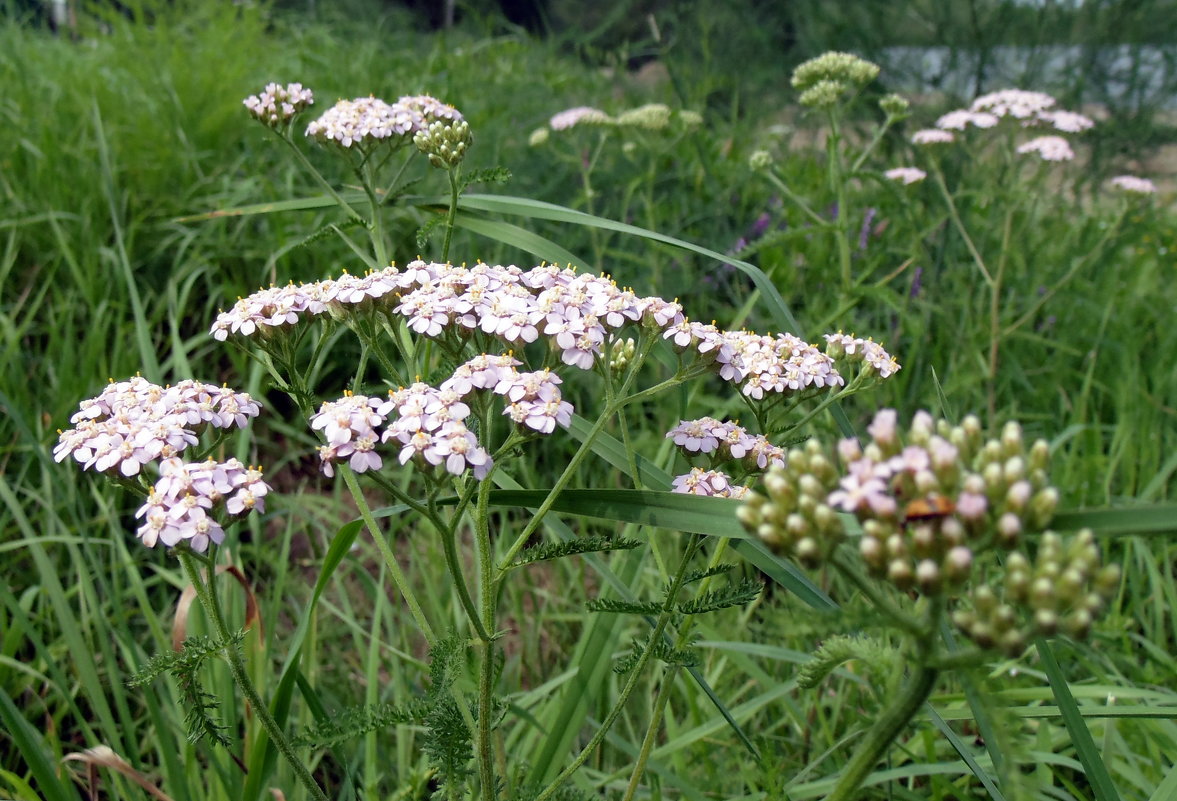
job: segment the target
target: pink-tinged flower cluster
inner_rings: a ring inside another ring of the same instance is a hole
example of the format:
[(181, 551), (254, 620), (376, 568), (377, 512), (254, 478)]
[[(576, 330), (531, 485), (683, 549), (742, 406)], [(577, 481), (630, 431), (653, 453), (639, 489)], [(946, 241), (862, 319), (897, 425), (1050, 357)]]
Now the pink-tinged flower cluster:
[(1060, 136), (1047, 135), (1035, 138), (1017, 147), (1017, 153), (1025, 155), (1035, 153), (1043, 160), (1055, 162), (1060, 161), (1071, 161), (1074, 157), (1074, 153), (1068, 141)]
[[(845, 382), (831, 359), (814, 346), (788, 333), (770, 337), (745, 331), (733, 332), (685, 319), (681, 305), (656, 297), (640, 297), (603, 275), (583, 274), (545, 264), (525, 271), (517, 267), (480, 264), (470, 267), (415, 261), (400, 269), (393, 266), (357, 278), (346, 274), (337, 280), (260, 290), (217, 317), (210, 334), (223, 341), (232, 333), (248, 336), (271, 331), (325, 311), (341, 314), (349, 307), (359, 306), (405, 317), (412, 332), (431, 337), (456, 335), (464, 340), (478, 334), (492, 337), (517, 348), (544, 338), (563, 364), (589, 370), (604, 358), (606, 344), (620, 342), (619, 330), (633, 324), (660, 331), (680, 351), (691, 350), (724, 380), (739, 385), (745, 395), (758, 400), (772, 394), (842, 386)], [(879, 370), (884, 377), (899, 367)]]
[(382, 468), (383, 461), (376, 449), (378, 443), (396, 443), (400, 449), (398, 459), (402, 465), (412, 461), (458, 475), (469, 469), (479, 481), (488, 474), (494, 462), (465, 423), (472, 411), (465, 400), (473, 392), (486, 391), (503, 397), (507, 408), (502, 412), (529, 434), (551, 434), (557, 426), (568, 428), (574, 408), (562, 398), (560, 377), (548, 370), (522, 373), (515, 369), (522, 363), (510, 355), (480, 355), (461, 365), (437, 388), (420, 381), (390, 392), (387, 399), (348, 394), (338, 400), (325, 402), (311, 420), (311, 427), (322, 432), (327, 443), (318, 450), (324, 474), (334, 476), (334, 464), (345, 458), (356, 473)]
[(85, 468), (103, 472), (116, 472), (127, 477), (138, 475), (143, 465), (161, 459), (172, 458), (197, 441), (197, 433), (206, 426), (217, 428), (244, 427), (250, 418), (258, 415), (261, 407), (248, 394), (191, 380), (161, 387), (137, 376), (127, 381), (110, 383), (97, 397), (83, 401), (71, 420), (75, 427), (61, 432), (53, 455), (59, 463), (70, 455)]
[(581, 124), (589, 124), (600, 125), (612, 122), (612, 118), (604, 112), (596, 108), (585, 106), (578, 106), (558, 113), (552, 116), (549, 122), (549, 127), (554, 131), (566, 130)]
[(722, 379), (741, 386), (741, 393), (758, 401), (773, 393), (794, 393), (809, 389), (843, 386), (845, 382), (834, 366), (834, 362), (814, 346), (791, 334), (786, 333), (771, 337), (745, 331), (733, 332), (720, 330), (716, 327), (684, 319), (665, 330), (664, 337), (680, 350), (694, 349), (704, 358), (710, 360), (713, 368)]
[(306, 135), (324, 143), (332, 143), (345, 148), (367, 145), (393, 139), (409, 142), (415, 134), (426, 129), (430, 123), (437, 120), (458, 121), (463, 117), (455, 108), (427, 95), (403, 97), (391, 104), (374, 97), (341, 100), (308, 126)]
[(915, 132), (911, 138), (912, 143), (918, 145), (945, 144), (951, 143), (955, 141), (955, 135), (949, 131), (934, 128), (932, 129), (923, 129)]
[(744, 462), (747, 469), (762, 471), (774, 466), (784, 466), (786, 457), (784, 449), (774, 445), (763, 436), (749, 433), (746, 429), (731, 421), (720, 421), (708, 416), (694, 420), (683, 420), (666, 434), (689, 457), (696, 454), (716, 454), (716, 461), (738, 460)]
[(1000, 122), (999, 117), (991, 113), (961, 109), (949, 112), (941, 116), (935, 123), (937, 128), (944, 130), (953, 130), (962, 131), (970, 126), (983, 129), (995, 127)]
[(313, 93), (297, 82), (282, 86), (276, 83), (269, 83), (261, 93), (247, 97), (243, 102), (250, 114), (263, 123), (271, 127), (276, 127), (289, 121), (298, 113), (314, 103)]
[(863, 363), (864, 369), (872, 371), (879, 377), (885, 379), (891, 376), (901, 368), (896, 359), (892, 356), (879, 344), (870, 339), (863, 339), (840, 332), (823, 336), (827, 340), (826, 354), (835, 359), (845, 359), (852, 363)]
[(926, 171), (913, 167), (899, 167), (885, 171), (884, 176), (890, 180), (900, 182), (907, 185), (923, 181), (927, 175)]
[[(1012, 89), (1006, 89), (981, 96), (975, 99), (969, 108), (954, 110), (940, 117), (936, 123), (937, 129), (962, 131), (971, 126), (984, 129), (993, 128), (1003, 119), (1014, 119), (1026, 127), (1048, 126), (1065, 133), (1080, 133), (1093, 127), (1095, 123), (1092, 119), (1080, 113), (1055, 108), (1056, 99), (1045, 93)], [(916, 141), (913, 136), (913, 141), (919, 144), (937, 140)]]
[(1141, 194), (1154, 194), (1158, 191), (1155, 183), (1148, 179), (1128, 175), (1115, 176), (1110, 180), (1110, 184), (1117, 189), (1125, 192)]
[(977, 97), (970, 106), (971, 111), (983, 111), (999, 117), (1011, 117), (1022, 120), (1032, 119), (1055, 107), (1055, 99), (1046, 93), (1016, 89), (1004, 89)]
[(159, 542), (170, 548), (185, 540), (195, 552), (206, 552), (210, 542), (220, 544), (224, 538), (224, 531), (215, 513), (221, 509), (230, 516), (241, 516), (253, 511), (264, 512), (264, 498), (272, 489), (262, 478), (261, 470), (246, 466), (235, 458), (222, 463), (213, 461), (185, 463), (176, 456), (160, 462), (160, 477), (151, 490), (146, 502), (135, 514), (143, 521), (136, 534), (145, 545), (152, 548)]
[(672, 482), (672, 492), (683, 494), (739, 499), (744, 497), (748, 492), (748, 488), (740, 485), (733, 485), (729, 476), (722, 472), (713, 470), (706, 470), (696, 467), (686, 474), (678, 476)]

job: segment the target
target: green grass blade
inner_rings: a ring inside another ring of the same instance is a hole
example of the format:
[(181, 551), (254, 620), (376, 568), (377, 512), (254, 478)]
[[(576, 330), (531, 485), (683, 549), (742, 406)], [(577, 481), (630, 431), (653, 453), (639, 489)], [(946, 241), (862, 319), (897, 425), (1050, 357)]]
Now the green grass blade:
[(1004, 797), (995, 783), (993, 779), (975, 759), (965, 744), (938, 713), (929, 702), (925, 707), (931, 721), (946, 739), (972, 772), (994, 801), (1005, 801)]
[[(270, 703), (272, 713), (279, 726), (284, 726), (288, 718), (299, 673), (298, 666), (302, 651), (302, 645), (309, 629), (315, 607), (334, 573), (350, 550), (351, 546), (363, 525), (363, 521), (355, 520), (341, 527), (333, 538), (326, 554), (312, 595), (288, 646), (288, 654), (283, 666), (273, 698)], [(259, 734), (252, 753), (243, 798), (255, 801), (265, 792), (267, 779), (273, 772), (278, 752), (264, 731)], [(403, 512), (408, 508), (401, 506), (389, 510), (390, 514)]]
[(23, 757), (37, 783), (45, 801), (77, 801), (78, 796), (67, 783), (58, 778), (52, 761), (42, 738), (23, 716), (4, 690), (0, 688), (0, 720), (9, 737), (11, 737), (18, 753)]
[(1083, 528), (1091, 528), (1095, 534), (1139, 534), (1168, 535), (1177, 534), (1177, 505), (1171, 504), (1068, 511), (1057, 513), (1050, 524), (1052, 528), (1059, 531), (1071, 531)]
[[(636, 236), (666, 244), (733, 266), (749, 277), (761, 292), (772, 318), (781, 331), (801, 335), (804, 330), (788, 308), (779, 291), (766, 274), (756, 266), (710, 249), (647, 229), (603, 218), (554, 204), (519, 197), (476, 194), (468, 194), (459, 199), (459, 208), (513, 215), (599, 228)], [(437, 204), (437, 200), (431, 198), (430, 203)]]
[(1174, 764), (1165, 777), (1150, 796), (1148, 801), (1172, 801), (1172, 799), (1177, 798), (1177, 764)]
[(460, 210), (455, 217), (455, 226), (523, 250), (545, 261), (557, 264), (575, 265), (585, 269), (594, 269), (588, 261), (575, 255), (549, 239), (523, 228), (510, 223), (494, 220)]
[(1065, 726), (1069, 733), (1078, 758), (1093, 789), (1097, 801), (1119, 801), (1119, 796), (1098, 749), (1074, 699), (1067, 682), (1048, 642), (1043, 638), (1038, 638), (1035, 643), (1039, 656), (1048, 679)]

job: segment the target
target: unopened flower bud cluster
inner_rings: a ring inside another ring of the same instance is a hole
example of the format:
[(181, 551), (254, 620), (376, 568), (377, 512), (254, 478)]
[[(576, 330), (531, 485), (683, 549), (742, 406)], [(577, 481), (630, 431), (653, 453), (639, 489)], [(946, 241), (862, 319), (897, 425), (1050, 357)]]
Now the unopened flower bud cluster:
[(294, 116), (314, 103), (313, 92), (303, 87), (301, 83), (292, 83), (285, 86), (270, 82), (261, 93), (247, 97), (243, 102), (250, 114), (264, 124), (277, 128), (289, 122)]
[(198, 442), (197, 435), (206, 426), (217, 428), (244, 427), (250, 418), (258, 415), (261, 406), (247, 394), (193, 380), (185, 380), (173, 385), (159, 386), (137, 375), (128, 381), (112, 382), (96, 397), (82, 401), (78, 412), (70, 418), (75, 427), (61, 432), (53, 456), (58, 463), (71, 456), (86, 469), (132, 477), (138, 475), (145, 464), (172, 457)]
[[(563, 364), (590, 370), (604, 360), (607, 342), (611, 348), (624, 340), (617, 334), (626, 326), (640, 326), (661, 336), (680, 352), (693, 354), (696, 364), (740, 388), (744, 395), (754, 400), (841, 387), (845, 384), (833, 358), (806, 341), (787, 333), (771, 337), (744, 331), (728, 331), (686, 319), (679, 304), (656, 297), (641, 297), (608, 278), (544, 264), (526, 271), (517, 267), (480, 264), (470, 267), (415, 261), (400, 269), (394, 266), (359, 277), (346, 274), (337, 279), (260, 290), (219, 315), (210, 332), (220, 341), (232, 334), (269, 338), (306, 317), (327, 313), (340, 318), (369, 313), (403, 316), (413, 332), (429, 337), (455, 337), (462, 342), (477, 337), (491, 337), (516, 348), (544, 337)], [(884, 379), (900, 367), (878, 344), (856, 339), (859, 348), (842, 347), (847, 358), (865, 358), (865, 368)]]
[(1020, 654), (1031, 638), (1062, 633), (1076, 639), (1086, 639), (1094, 621), (1118, 586), (1121, 571), (1114, 565), (1102, 566), (1092, 531), (1084, 529), (1068, 542), (1053, 532), (1043, 534), (1033, 563), (1020, 552), (1011, 553), (1006, 559), (1004, 581), (998, 586), (980, 585), (969, 596), (971, 608), (957, 610), (953, 615), (953, 622), (980, 646), (999, 649), (1011, 657)]
[(397, 144), (411, 140), (416, 134), (426, 131), (433, 122), (458, 123), (464, 118), (454, 107), (426, 95), (402, 97), (392, 104), (375, 97), (340, 100), (307, 127), (306, 135), (324, 143), (330, 143), (343, 148), (365, 148), (387, 141)]
[(792, 86), (800, 91), (799, 102), (804, 106), (816, 108), (826, 108), (837, 104), (842, 97), (873, 81), (879, 75), (879, 66), (852, 54), (839, 52), (828, 52), (797, 66), (792, 76)]
[(260, 468), (247, 467), (235, 458), (222, 463), (211, 460), (187, 464), (175, 456), (160, 463), (160, 477), (151, 490), (147, 500), (136, 513), (136, 517), (145, 520), (136, 533), (143, 543), (152, 548), (159, 542), (171, 548), (184, 540), (193, 551), (201, 553), (207, 550), (210, 542), (220, 544), (224, 538), (224, 530), (218, 518), (218, 511), (237, 518), (253, 511), (264, 513), (264, 498), (272, 488), (263, 480)]
[(468, 123), (464, 119), (451, 122), (435, 121), (414, 135), (414, 143), (419, 151), (426, 155), (431, 166), (441, 169), (453, 168), (462, 162), (473, 140)]
[[(960, 597), (965, 582), (976, 572), (975, 559), (996, 550), (1007, 552), (1006, 600), (1033, 617), (1044, 609), (1066, 621), (1066, 633), (1082, 633), (1081, 622), (1098, 609), (1097, 595), (1114, 583), (1114, 572), (1104, 571), (1097, 588), (1089, 587), (1089, 578), (1097, 573), (1098, 555), (1088, 532), (1064, 548), (1056, 534), (1044, 535), (1034, 568), (1018, 550), (1028, 533), (1043, 532), (1055, 512), (1060, 494), (1048, 482), (1049, 447), (1041, 439), (1028, 446), (1018, 423), (1008, 423), (996, 439), (984, 440), (979, 420), (969, 415), (956, 427), (919, 411), (907, 432), (900, 433), (894, 410), (880, 410), (867, 430), (872, 439), (864, 447), (851, 438), (838, 443), (839, 470), (812, 441), (803, 451), (790, 452), (786, 468), (772, 468), (763, 480), (766, 495), (750, 494), (739, 514), (742, 522), (770, 545), (812, 565), (828, 558), (847, 533), (838, 512), (854, 514), (862, 529), (857, 549), (869, 573), (905, 592), (915, 590), (926, 596)], [(984, 588), (973, 612), (958, 615), (957, 623), (981, 645), (1015, 648), (1014, 623), (1007, 626), (989, 614), (999, 606), (989, 603)], [(1042, 577), (1058, 577), (1067, 572), (1067, 590), (1047, 601), (1024, 590)], [(1028, 635), (1025, 627), (1016, 629), (1023, 643)], [(1000, 620), (1010, 619), (1010, 612), (1001, 609)], [(1048, 622), (1045, 612), (1035, 625)], [(1035, 631), (1051, 634), (1045, 625)]]
[(789, 451), (784, 464), (771, 467), (763, 479), (764, 495), (752, 491), (745, 496), (745, 503), (737, 513), (741, 523), (771, 547), (795, 558), (809, 566), (821, 564), (845, 537), (844, 525), (828, 498), (838, 484), (838, 471), (817, 442), (811, 440), (803, 447)]

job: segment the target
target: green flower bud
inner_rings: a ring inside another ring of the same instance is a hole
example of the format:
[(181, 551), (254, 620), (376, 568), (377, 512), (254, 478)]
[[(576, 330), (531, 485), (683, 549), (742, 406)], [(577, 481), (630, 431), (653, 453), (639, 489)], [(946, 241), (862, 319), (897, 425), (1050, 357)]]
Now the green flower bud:
[(935, 562), (930, 559), (923, 559), (917, 566), (915, 576), (916, 582), (923, 594), (930, 595), (934, 594), (939, 591), (941, 584), (941, 572), (939, 567)]
[(878, 539), (871, 537), (863, 537), (859, 543), (859, 548), (860, 554), (865, 564), (873, 570), (880, 570), (885, 562), (885, 552), (882, 544)]
[(1035, 528), (1042, 528), (1048, 525), (1058, 507), (1060, 496), (1058, 490), (1052, 487), (1047, 487), (1036, 494), (1030, 504), (1030, 519)]
[(1092, 614), (1087, 609), (1077, 609), (1065, 618), (1063, 622), (1062, 627), (1066, 634), (1075, 639), (1084, 639), (1089, 635), (1093, 622)]
[(769, 169), (773, 165), (774, 160), (771, 154), (765, 150), (758, 150), (753, 152), (749, 158), (749, 167), (753, 170), (758, 172)]
[(1044, 471), (1049, 467), (1050, 453), (1049, 445), (1045, 440), (1039, 439), (1032, 445), (1029, 455), (1029, 462), (1031, 471), (1035, 471), (1040, 470)]
[(1019, 456), (1015, 456), (1008, 459), (1003, 466), (1003, 479), (1008, 485), (1023, 480), (1026, 476), (1026, 464), (1024, 459)]
[(953, 584), (960, 584), (970, 575), (973, 556), (971, 550), (965, 547), (954, 547), (947, 554), (942, 565), (946, 580)]
[(905, 591), (911, 588), (914, 578), (912, 570), (909, 563), (905, 560), (899, 559), (895, 559), (889, 563), (887, 570), (887, 578), (898, 588)]
[(1026, 644), (1026, 637), (1020, 630), (1010, 630), (1002, 634), (997, 644), (997, 646), (1002, 652), (1011, 657), (1015, 657), (1021, 654), (1025, 650)]
[(908, 100), (900, 95), (892, 93), (885, 96), (879, 101), (880, 108), (890, 117), (899, 117), (905, 115), (909, 108), (910, 104)]
[(1014, 421), (1010, 421), (1005, 424), (1002, 430), (1001, 437), (1001, 444), (1003, 452), (1007, 456), (1019, 455), (1023, 453), (1024, 448), (1021, 425)]
[(546, 126), (535, 130), (531, 133), (528, 140), (528, 144), (533, 147), (539, 146), (545, 144), (550, 139), (550, 131)]
[(1044, 636), (1052, 636), (1058, 631), (1059, 623), (1059, 619), (1057, 614), (1053, 609), (1043, 608), (1036, 611), (1034, 615), (1034, 626), (1036, 631)]
[(825, 81), (845, 81), (853, 84), (864, 85), (875, 79), (879, 72), (879, 66), (852, 54), (830, 51), (801, 64), (793, 71), (792, 84), (795, 89), (803, 90)]
[(634, 127), (652, 131), (663, 130), (670, 124), (671, 110), (667, 105), (660, 103), (651, 103), (629, 110), (617, 116), (616, 125), (624, 127)]
[(843, 82), (829, 80), (821, 80), (801, 93), (798, 100), (801, 105), (812, 108), (829, 108), (837, 104), (841, 96), (851, 88)]

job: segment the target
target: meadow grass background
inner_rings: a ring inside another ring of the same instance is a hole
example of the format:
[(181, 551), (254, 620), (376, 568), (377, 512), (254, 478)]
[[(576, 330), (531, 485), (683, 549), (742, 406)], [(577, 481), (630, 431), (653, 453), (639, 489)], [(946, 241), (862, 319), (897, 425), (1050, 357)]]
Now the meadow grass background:
[[(62, 756), (105, 743), (178, 799), (239, 798), (242, 780), (224, 754), (183, 742), (183, 710), (169, 681), (130, 691), (125, 678), (169, 644), (171, 611), (184, 579), (172, 560), (133, 541), (132, 500), (48, 453), (78, 401), (137, 371), (158, 382), (193, 376), (265, 395), (261, 371), (205, 333), (218, 308), (270, 281), (313, 280), (355, 265), (334, 239), (291, 248), (331, 216), (314, 210), (179, 223), (185, 215), (318, 193), (243, 111), (239, 101), (271, 80), (304, 82), (324, 109), (334, 98), (428, 92), (460, 107), (476, 132), (470, 166), (510, 168), (511, 183), (487, 189), (586, 209), (579, 163), (599, 143), (578, 133), (532, 148), (527, 137), (558, 110), (587, 103), (614, 112), (650, 101), (703, 113), (703, 126), (679, 137), (605, 141), (593, 174), (592, 211), (753, 260), (772, 277), (811, 338), (838, 327), (882, 340), (905, 366), (897, 377), (846, 410), (860, 426), (879, 405), (958, 416), (985, 411), (987, 318), (977, 275), (928, 184), (905, 191), (864, 181), (846, 213), (866, 232), (853, 264), (868, 279), (850, 299), (838, 290), (831, 248), (746, 162), (753, 150), (770, 149), (785, 180), (830, 213), (811, 123), (799, 114), (786, 81), (792, 64), (829, 46), (871, 50), (866, 21), (750, 26), (715, 4), (663, 8), (659, 42), (637, 23), (603, 15), (598, 27), (538, 38), (475, 8), (454, 31), (433, 32), (398, 8), (355, 3), (342, 13), (194, 2), (87, 22), (76, 41), (6, 19), (0, 26), (0, 249), (0, 407), (0, 571), (0, 700), (29, 724), (0, 734), (0, 797), (77, 797), (87, 778)], [(1171, 502), (1177, 482), (1177, 293), (1172, 173), (1159, 175), (1160, 198), (1131, 206), (1100, 189), (1102, 178), (1144, 164), (1172, 171), (1157, 156), (1173, 134), (1161, 109), (1105, 99), (1108, 112), (1064, 193), (1031, 183), (1012, 217), (996, 199), (1011, 197), (979, 157), (944, 163), (981, 250), (1009, 259), (1001, 319), (1030, 318), (1004, 341), (995, 395), (997, 419), (1021, 418), (1031, 435), (1050, 438), (1065, 508)], [(814, 692), (794, 689), (794, 668), (823, 636), (868, 625), (854, 611), (822, 619), (780, 591), (702, 627), (703, 671), (765, 758), (754, 762), (691, 682), (677, 685), (649, 782), (668, 798), (819, 798), (841, 765), (860, 719), (878, 707), (880, 675), (845, 671)], [(1104, 555), (1125, 564), (1123, 588), (1091, 644), (1056, 647), (1120, 798), (1163, 801), (1177, 794), (1177, 591), (1172, 537), (1103, 536)], [(280, 495), (233, 551), (259, 598), (264, 632), (248, 642), (259, 679), (286, 657), (285, 643), (305, 608), (320, 556), (351, 513), (313, 467), (310, 435), (271, 417), (234, 445), (244, 461), (263, 462)], [(1095, 798), (1037, 664), (996, 661), (933, 696), (935, 707), (1012, 798)], [(363, 539), (327, 586), (311, 626), (303, 672), (327, 708), (401, 698), (421, 687), (423, 651)], [(627, 623), (596, 624), (582, 606), (602, 580), (588, 563), (531, 571), (510, 590), (504, 686), (524, 688), (513, 700), (523, 710), (565, 692), (584, 637), (621, 651)], [(769, 327), (748, 283), (721, 264), (642, 240), (517, 219), (641, 293), (680, 298), (692, 316)], [(969, 799), (985, 793), (935, 726), (922, 719), (892, 756), (894, 781), (870, 790), (880, 798)], [(324, 755), (318, 770), (369, 798), (427, 784), (416, 731), (372, 735), (350, 760)], [(738, 406), (712, 386), (656, 410), (637, 447), (665, 468), (673, 462), (661, 434), (686, 413), (730, 415)], [(585, 775), (605, 787), (624, 786), (648, 711), (635, 704)], [(443, 568), (435, 548), (403, 521), (390, 533), (416, 587), (438, 587)], [(660, 531), (640, 555), (620, 554), (611, 566), (639, 588), (657, 586), (677, 539)], [(881, 168), (910, 162), (905, 136), (960, 100), (926, 93), (877, 159)], [(451, 252), (455, 260), (534, 264), (534, 256), (460, 231)], [(392, 233), (398, 260), (438, 255), (414, 241), (425, 210), (398, 217)], [(580, 721), (604, 714), (618, 679), (605, 677), (584, 691)], [(559, 760), (532, 729), (509, 744), (530, 765)], [(589, 462), (576, 486), (625, 486), (611, 466)], [(101, 798), (143, 797), (127, 779), (102, 772)], [(49, 788), (32, 776), (37, 760), (78, 777)], [(552, 466), (539, 459), (520, 483), (544, 487)], [(993, 737), (981, 748), (972, 711), (980, 706)], [(1082, 89), (1026, 84), (1079, 104)], [(442, 590), (427, 613), (446, 620), (453, 602)], [(1123, 229), (1104, 251), (1095, 248), (1121, 213)], [(316, 711), (298, 704), (294, 727), (310, 723)], [(1074, 275), (1036, 309), (1043, 292), (1079, 266)], [(234, 698), (226, 673), (212, 671), (225, 699)], [(422, 195), (442, 192), (423, 171)], [(280, 770), (276, 783), (302, 797)]]

